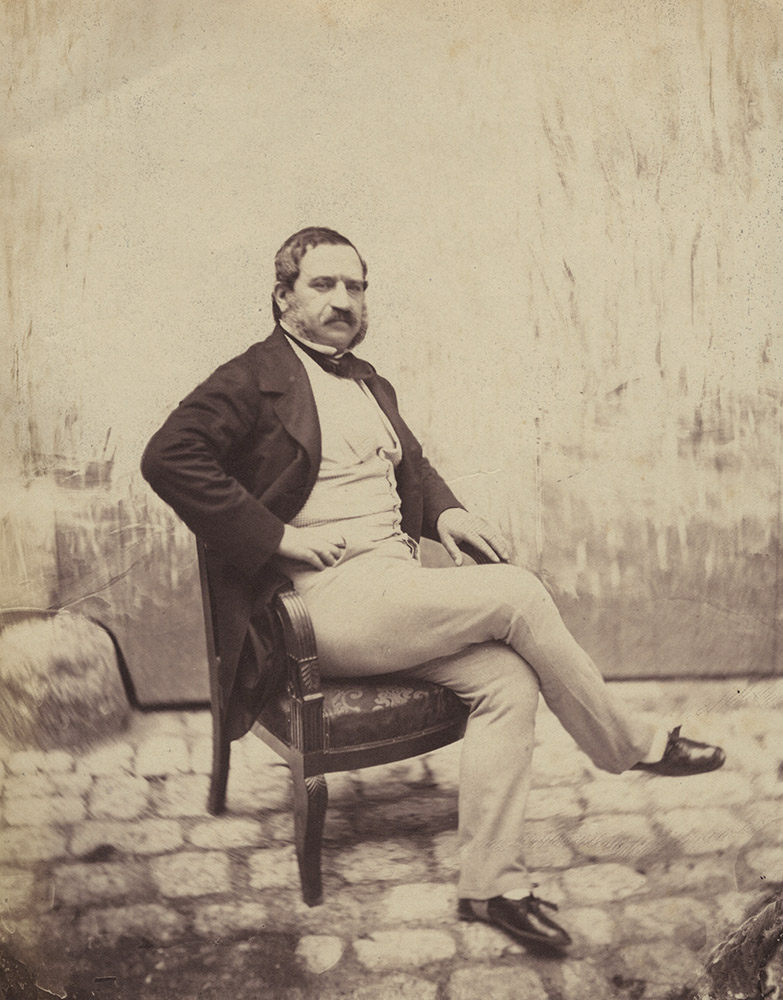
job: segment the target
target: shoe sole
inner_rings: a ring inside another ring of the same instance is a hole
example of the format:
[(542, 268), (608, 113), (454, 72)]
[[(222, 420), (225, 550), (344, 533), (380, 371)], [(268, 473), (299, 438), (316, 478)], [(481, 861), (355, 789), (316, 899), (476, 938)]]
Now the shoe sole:
[(716, 763), (711, 763), (702, 767), (692, 769), (686, 772), (674, 767), (669, 769), (661, 768), (656, 764), (647, 765), (640, 763), (633, 766), (630, 770), (635, 770), (652, 777), (662, 776), (683, 777), (689, 777), (713, 772), (719, 769), (725, 764), (725, 756)]
[(525, 945), (557, 952), (562, 952), (573, 943), (570, 937), (561, 941), (555, 941), (541, 938), (535, 935), (527, 935), (523, 932), (492, 920), (486, 919), (478, 915), (471, 913), (458, 912), (459, 920), (466, 922), (483, 922), (502, 931), (519, 943)]

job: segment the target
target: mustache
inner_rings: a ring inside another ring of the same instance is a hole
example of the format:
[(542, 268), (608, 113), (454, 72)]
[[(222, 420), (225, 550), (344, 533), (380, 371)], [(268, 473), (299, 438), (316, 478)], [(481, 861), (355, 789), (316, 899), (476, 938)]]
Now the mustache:
[(326, 322), (330, 323), (335, 322), (342, 322), (350, 324), (355, 323), (357, 318), (352, 310), (348, 310), (332, 307), (332, 317)]

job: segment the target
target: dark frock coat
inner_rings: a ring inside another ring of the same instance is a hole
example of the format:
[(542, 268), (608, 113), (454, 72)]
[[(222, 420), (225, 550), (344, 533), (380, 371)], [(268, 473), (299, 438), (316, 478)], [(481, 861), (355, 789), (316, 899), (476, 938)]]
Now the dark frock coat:
[[(269, 635), (266, 620), (270, 598), (286, 580), (268, 564), (281, 542), (284, 526), (301, 510), (316, 481), (321, 459), (320, 424), (307, 372), (279, 325), (271, 335), (220, 367), (182, 401), (148, 443), (142, 459), (142, 473), (155, 491), (205, 544), (213, 610), (221, 660), (218, 708), (227, 737), (234, 740), (245, 733), (280, 680), (281, 665), (273, 663), (270, 644), (250, 657), (243, 655), (250, 622), (258, 621), (257, 636)], [(413, 538), (437, 538), (436, 523), (442, 510), (462, 505), (423, 455), (421, 446), (399, 414), (395, 391), (387, 380), (374, 373), (365, 383), (396, 431), (402, 447), (402, 459), (396, 470), (397, 488), (401, 501), (402, 530)]]

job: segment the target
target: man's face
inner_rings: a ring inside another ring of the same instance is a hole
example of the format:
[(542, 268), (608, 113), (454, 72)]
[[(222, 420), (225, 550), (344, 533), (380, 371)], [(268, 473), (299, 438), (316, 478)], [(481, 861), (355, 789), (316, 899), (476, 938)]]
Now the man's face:
[(315, 343), (333, 347), (342, 352), (361, 340), (366, 329), (365, 282), (360, 258), (351, 246), (322, 244), (308, 250), (301, 259), (300, 272), (291, 290), (278, 283), (275, 288), (275, 298), (281, 310), (283, 321), (296, 332)]

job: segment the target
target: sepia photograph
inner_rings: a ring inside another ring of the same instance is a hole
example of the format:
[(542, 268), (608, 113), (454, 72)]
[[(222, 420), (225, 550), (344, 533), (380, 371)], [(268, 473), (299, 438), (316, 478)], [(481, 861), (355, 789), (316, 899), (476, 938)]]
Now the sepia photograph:
[(0, 215), (4, 237), (0, 407), (0, 1000), (773, 1000), (783, 995), (783, 10), (777, 0), (418, 0), (2, 0), (0, 17), (3, 135), (0, 156)]

